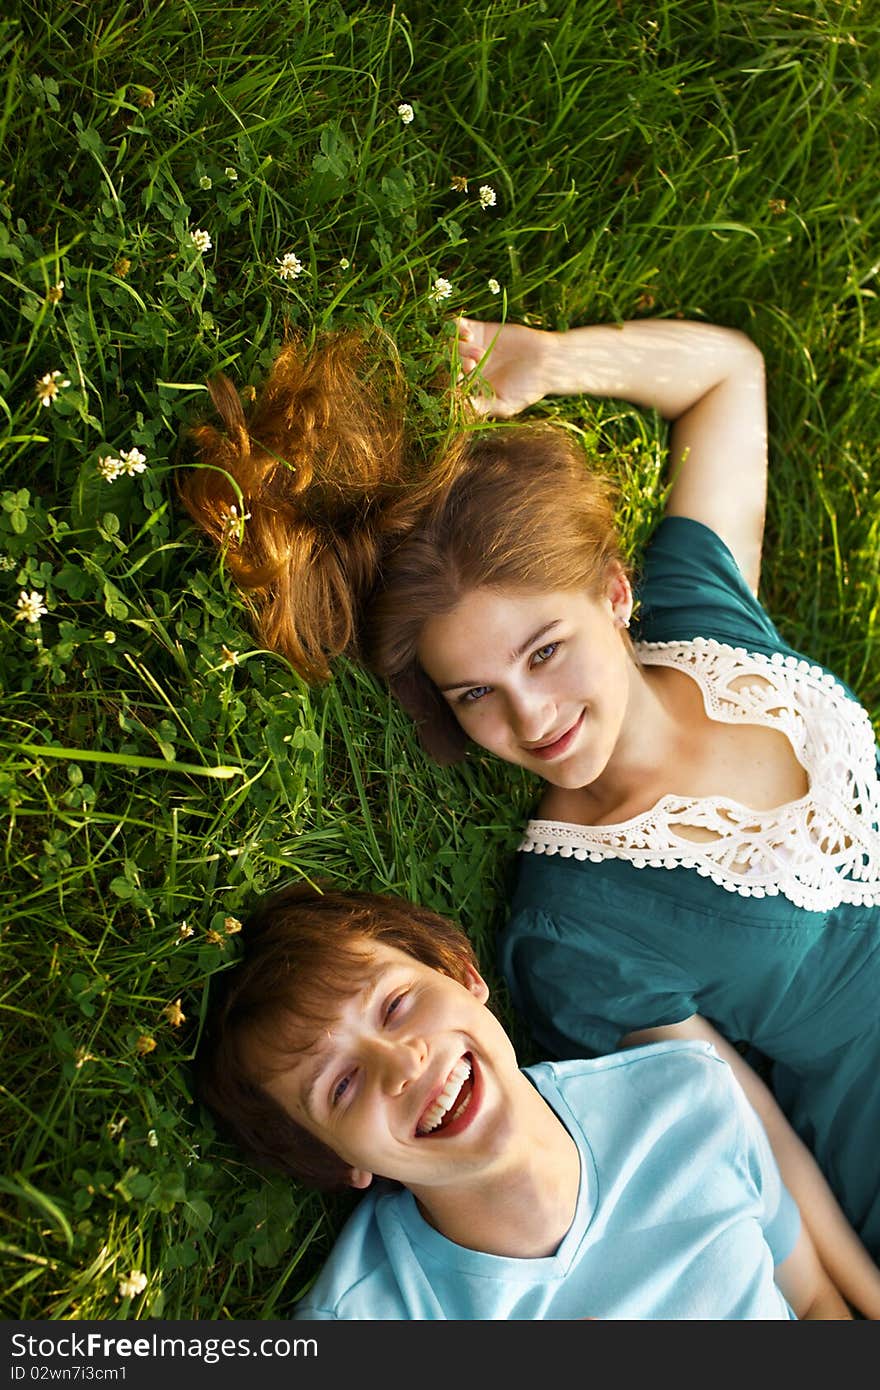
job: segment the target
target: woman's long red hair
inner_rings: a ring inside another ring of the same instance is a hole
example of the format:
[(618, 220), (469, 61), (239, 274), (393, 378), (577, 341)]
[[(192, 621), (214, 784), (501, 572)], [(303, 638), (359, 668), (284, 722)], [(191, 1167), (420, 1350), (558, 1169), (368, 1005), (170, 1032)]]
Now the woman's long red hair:
[(197, 462), (180, 480), (180, 494), (193, 519), (222, 547), (229, 573), (252, 599), (258, 635), (265, 646), (283, 653), (307, 683), (328, 679), (333, 658), (346, 652), (386, 679), (417, 723), (424, 747), (441, 763), (461, 758), (467, 742), (447, 703), (421, 669), (416, 648), (428, 618), (450, 612), (472, 588), (579, 589), (597, 596), (620, 561), (610, 486), (588, 462), (570, 430), (549, 424), (527, 424), (460, 432), (427, 464), (410, 455), (405, 440), (405, 387), (396, 357), (384, 343), (380, 352), (355, 333), (321, 339), (310, 353), (295, 341), (282, 350), (248, 412), (228, 377), (217, 376), (208, 384), (221, 424), (199, 423), (189, 431)]

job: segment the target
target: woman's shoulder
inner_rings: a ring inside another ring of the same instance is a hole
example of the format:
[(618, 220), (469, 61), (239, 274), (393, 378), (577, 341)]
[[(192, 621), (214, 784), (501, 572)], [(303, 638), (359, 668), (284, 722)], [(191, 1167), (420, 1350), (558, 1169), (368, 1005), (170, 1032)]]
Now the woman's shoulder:
[(750, 588), (727, 545), (711, 528), (688, 517), (666, 517), (659, 523), (647, 546), (637, 576), (638, 605), (634, 635), (644, 641), (679, 641), (702, 637), (753, 647), (761, 651), (788, 650), (768, 614)]
[(784, 659), (787, 667), (802, 666), (814, 673), (821, 672), (841, 688), (849, 700), (859, 704), (858, 696), (840, 677), (785, 641), (756, 595), (752, 592), (724, 541), (710, 527), (686, 517), (664, 517), (652, 534), (637, 572), (637, 608), (631, 631), (634, 639), (648, 647), (689, 643), (720, 643), (742, 656), (749, 652), (778, 661)]
[(647, 937), (653, 940), (665, 915), (677, 915), (689, 899), (688, 884), (668, 872), (658, 877), (641, 873), (630, 860), (618, 855), (607, 845), (600, 847), (597, 828), (571, 823), (532, 819), (526, 825), (516, 859), (509, 902), (509, 922), (516, 921), (519, 930), (546, 934), (563, 942), (572, 931), (579, 933), (588, 919), (595, 940), (622, 931), (632, 937), (640, 936), (640, 920)]

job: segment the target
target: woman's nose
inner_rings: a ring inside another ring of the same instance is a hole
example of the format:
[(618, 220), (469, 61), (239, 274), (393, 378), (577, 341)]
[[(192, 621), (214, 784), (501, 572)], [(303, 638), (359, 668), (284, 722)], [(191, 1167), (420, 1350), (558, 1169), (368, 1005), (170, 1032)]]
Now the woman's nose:
[(534, 690), (518, 692), (511, 696), (510, 705), (510, 723), (515, 736), (519, 741), (530, 743), (538, 743), (553, 730), (554, 709), (553, 702), (545, 693)]

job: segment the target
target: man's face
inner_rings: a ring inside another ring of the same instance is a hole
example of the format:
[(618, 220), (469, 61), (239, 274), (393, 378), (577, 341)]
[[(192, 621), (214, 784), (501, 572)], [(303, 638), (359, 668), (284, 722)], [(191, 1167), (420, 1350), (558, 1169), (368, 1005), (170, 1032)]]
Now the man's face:
[(395, 948), (364, 940), (361, 947), (364, 959), (363, 982), (337, 1009), (310, 1050), (295, 1055), (289, 1066), (261, 1082), (265, 1090), (296, 1120), (351, 1165), (353, 1186), (366, 1187), (374, 1174), (401, 1182), (417, 1193), (485, 1176), (507, 1151), (515, 1122), (513, 1098), (521, 1078), (511, 1041), (485, 1003), (489, 990), (478, 973), (467, 966), (467, 982), (463, 985)]

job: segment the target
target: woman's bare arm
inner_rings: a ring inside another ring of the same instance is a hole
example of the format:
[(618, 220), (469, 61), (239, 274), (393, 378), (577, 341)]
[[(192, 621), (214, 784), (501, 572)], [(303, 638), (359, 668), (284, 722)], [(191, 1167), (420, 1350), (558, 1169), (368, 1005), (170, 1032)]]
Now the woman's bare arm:
[(731, 1067), (750, 1103), (762, 1122), (785, 1184), (800, 1209), (802, 1220), (812, 1239), (822, 1265), (844, 1298), (865, 1317), (874, 1320), (880, 1318), (880, 1271), (847, 1220), (810, 1151), (792, 1128), (769, 1089), (741, 1055), (702, 1016), (694, 1015), (681, 1023), (637, 1031), (626, 1035), (621, 1045), (625, 1047), (678, 1039), (709, 1041)]
[(672, 423), (670, 449), (673, 482), (667, 505), (668, 514), (690, 517), (709, 526), (726, 542), (753, 591), (758, 585), (766, 499), (767, 439), (763, 357), (748, 337), (736, 330), (691, 321), (637, 320), (618, 326), (595, 325), (557, 333), (462, 318), (459, 322), (459, 354), (464, 377), (477, 369), (489, 392), (470, 396), (478, 411), (505, 419), (548, 395), (584, 394), (619, 398), (656, 411)]
[(798, 1318), (804, 1320), (852, 1320), (852, 1313), (822, 1265), (807, 1228), (803, 1226), (793, 1251), (775, 1270), (775, 1282)]

